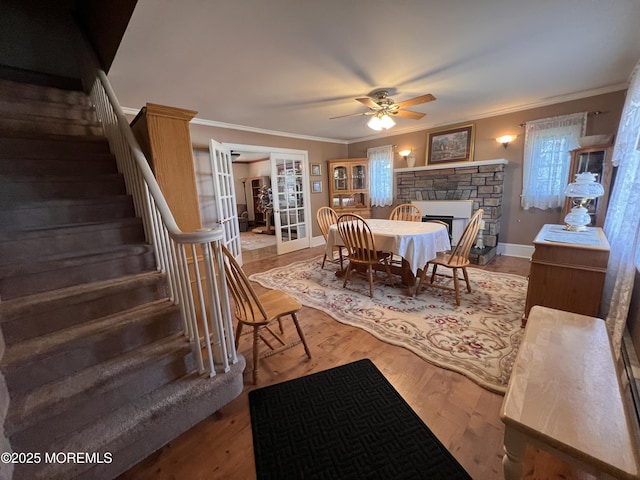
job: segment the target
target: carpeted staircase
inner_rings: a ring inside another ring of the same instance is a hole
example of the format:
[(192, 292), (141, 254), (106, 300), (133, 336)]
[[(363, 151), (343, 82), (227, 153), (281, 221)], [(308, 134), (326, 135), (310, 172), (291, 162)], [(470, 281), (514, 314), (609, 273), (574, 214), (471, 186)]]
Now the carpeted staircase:
[[(242, 391), (243, 358), (229, 372), (210, 379), (197, 374), (191, 348), (184, 336), (178, 307), (167, 299), (166, 278), (156, 270), (153, 248), (145, 242), (141, 221), (134, 214), (133, 205), (86, 96), (80, 92), (0, 80), (0, 325), (4, 341), (4, 356), (0, 342), (0, 368), (7, 386), (9, 403), (0, 402), (0, 414), (6, 410), (4, 433), (14, 452), (37, 452), (41, 461), (15, 467), (13, 479), (112, 478), (235, 398)], [(68, 461), (70, 452), (92, 455), (92, 461)], [(56, 462), (45, 462), (45, 452), (60, 452)]]

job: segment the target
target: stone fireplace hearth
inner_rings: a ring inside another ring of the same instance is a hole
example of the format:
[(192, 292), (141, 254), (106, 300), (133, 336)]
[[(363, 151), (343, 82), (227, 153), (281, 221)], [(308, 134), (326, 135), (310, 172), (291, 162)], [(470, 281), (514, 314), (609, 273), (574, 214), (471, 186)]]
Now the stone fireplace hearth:
[[(473, 200), (473, 213), (480, 208), (484, 209), (483, 224), (479, 234), (482, 238), (479, 247), (483, 244), (484, 248), (474, 248), (470, 257), (472, 262), (481, 265), (487, 265), (496, 254), (499, 235), (502, 210), (504, 179), (504, 173), (508, 161), (504, 159), (445, 164), (432, 166), (395, 169), (396, 195), (399, 203), (440, 200)], [(424, 214), (430, 214), (427, 210)]]

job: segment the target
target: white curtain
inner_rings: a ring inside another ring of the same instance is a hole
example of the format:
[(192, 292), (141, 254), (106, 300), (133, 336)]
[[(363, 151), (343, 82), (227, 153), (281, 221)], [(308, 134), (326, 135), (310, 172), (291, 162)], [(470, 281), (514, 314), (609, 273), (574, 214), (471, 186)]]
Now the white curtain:
[(622, 338), (626, 323), (636, 269), (640, 264), (639, 242), (640, 210), (640, 60), (631, 75), (631, 79), (616, 138), (613, 155), (613, 164), (618, 167), (604, 225), (604, 230), (611, 247), (605, 283), (601, 313), (605, 317), (615, 352), (619, 357)]
[(564, 190), (567, 184), (570, 164), (570, 151), (578, 147), (578, 140), (584, 133), (586, 125), (587, 113), (574, 114), (526, 122), (525, 133), (525, 145), (523, 167), (523, 187), (521, 201), (522, 207), (526, 210), (530, 208), (548, 209), (563, 206), (565, 201)]
[(367, 154), (369, 161), (371, 206), (385, 206), (392, 205), (393, 201), (393, 171), (392, 167), (393, 153), (393, 146), (383, 146), (368, 149)]

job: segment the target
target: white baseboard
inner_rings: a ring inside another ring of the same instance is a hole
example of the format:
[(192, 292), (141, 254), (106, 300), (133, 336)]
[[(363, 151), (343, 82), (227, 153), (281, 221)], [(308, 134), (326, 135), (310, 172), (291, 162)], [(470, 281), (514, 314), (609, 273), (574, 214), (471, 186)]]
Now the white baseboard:
[(530, 259), (534, 251), (534, 245), (526, 245), (503, 243), (499, 243), (497, 249), (497, 253), (501, 255), (518, 257)]
[(318, 236), (316, 237), (312, 237), (310, 241), (310, 247), (314, 247), (324, 245), (325, 243), (324, 237), (322, 236)]

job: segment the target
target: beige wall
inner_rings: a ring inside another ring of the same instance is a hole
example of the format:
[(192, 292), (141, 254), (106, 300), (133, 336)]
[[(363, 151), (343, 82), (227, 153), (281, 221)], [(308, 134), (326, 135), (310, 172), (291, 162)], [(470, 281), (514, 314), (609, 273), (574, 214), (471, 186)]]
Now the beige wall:
[[(616, 133), (625, 97), (625, 90), (612, 93), (476, 120), (475, 143), (475, 160), (484, 160), (504, 158), (509, 161), (506, 171), (504, 204), (499, 243), (530, 245), (537, 232), (545, 223), (562, 223), (561, 209), (542, 211), (537, 209), (523, 210), (520, 205), (520, 196), (522, 185), (522, 164), (524, 141), (524, 129), (518, 125), (532, 120), (583, 111), (593, 112), (600, 111), (600, 115), (589, 114), (586, 134)], [(425, 155), (427, 130), (380, 138), (348, 145), (344, 144), (293, 138), (214, 127), (191, 124), (191, 135), (194, 146), (208, 148), (208, 141), (212, 138), (220, 142), (302, 150), (308, 150), (309, 163), (321, 163), (323, 171), (323, 193), (311, 194), (311, 204), (313, 236), (321, 236), (320, 231), (315, 221), (315, 213), (319, 207), (329, 205), (326, 162), (331, 159), (364, 157), (368, 148), (391, 144), (396, 145), (395, 152), (413, 147), (416, 156), (416, 166), (425, 166)], [(518, 138), (505, 150), (494, 138), (505, 134), (517, 134)], [(390, 208), (374, 208), (373, 217), (383, 218), (388, 215)], [(404, 161), (397, 153), (393, 163), (395, 168), (407, 167)]]
[[(520, 205), (520, 197), (522, 186), (522, 165), (524, 141), (524, 129), (519, 125), (531, 120), (584, 111), (592, 112), (599, 111), (603, 113), (597, 115), (589, 114), (587, 126), (587, 135), (597, 134), (616, 133), (625, 97), (625, 90), (578, 100), (477, 120), (473, 122), (476, 126), (475, 135), (475, 160), (486, 160), (504, 158), (509, 161), (506, 171), (503, 212), (499, 242), (523, 245), (530, 245), (537, 232), (545, 223), (563, 223), (560, 208), (546, 211), (535, 209), (523, 210)], [(402, 150), (412, 148), (416, 154), (416, 166), (425, 166), (426, 139), (428, 130), (410, 133), (350, 144), (348, 150), (348, 157), (364, 157), (368, 148), (389, 144), (396, 145), (395, 151), (394, 168), (406, 167), (404, 160), (396, 153)], [(494, 139), (505, 134), (517, 134), (518, 138), (506, 149)], [(381, 209), (373, 209), (373, 217), (383, 217), (387, 212)]]
[(285, 137), (200, 125), (192, 123), (190, 128), (193, 146), (208, 148), (209, 141), (212, 137), (217, 142), (271, 147), (278, 148), (304, 150), (308, 151), (308, 157), (309, 163), (322, 163), (323, 176), (323, 191), (319, 193), (310, 193), (311, 203), (310, 207), (312, 216), (312, 237), (318, 237), (322, 235), (315, 219), (316, 211), (322, 206), (328, 205), (328, 189), (326, 183), (326, 161), (335, 158), (345, 158), (347, 154), (347, 145), (343, 144)]

